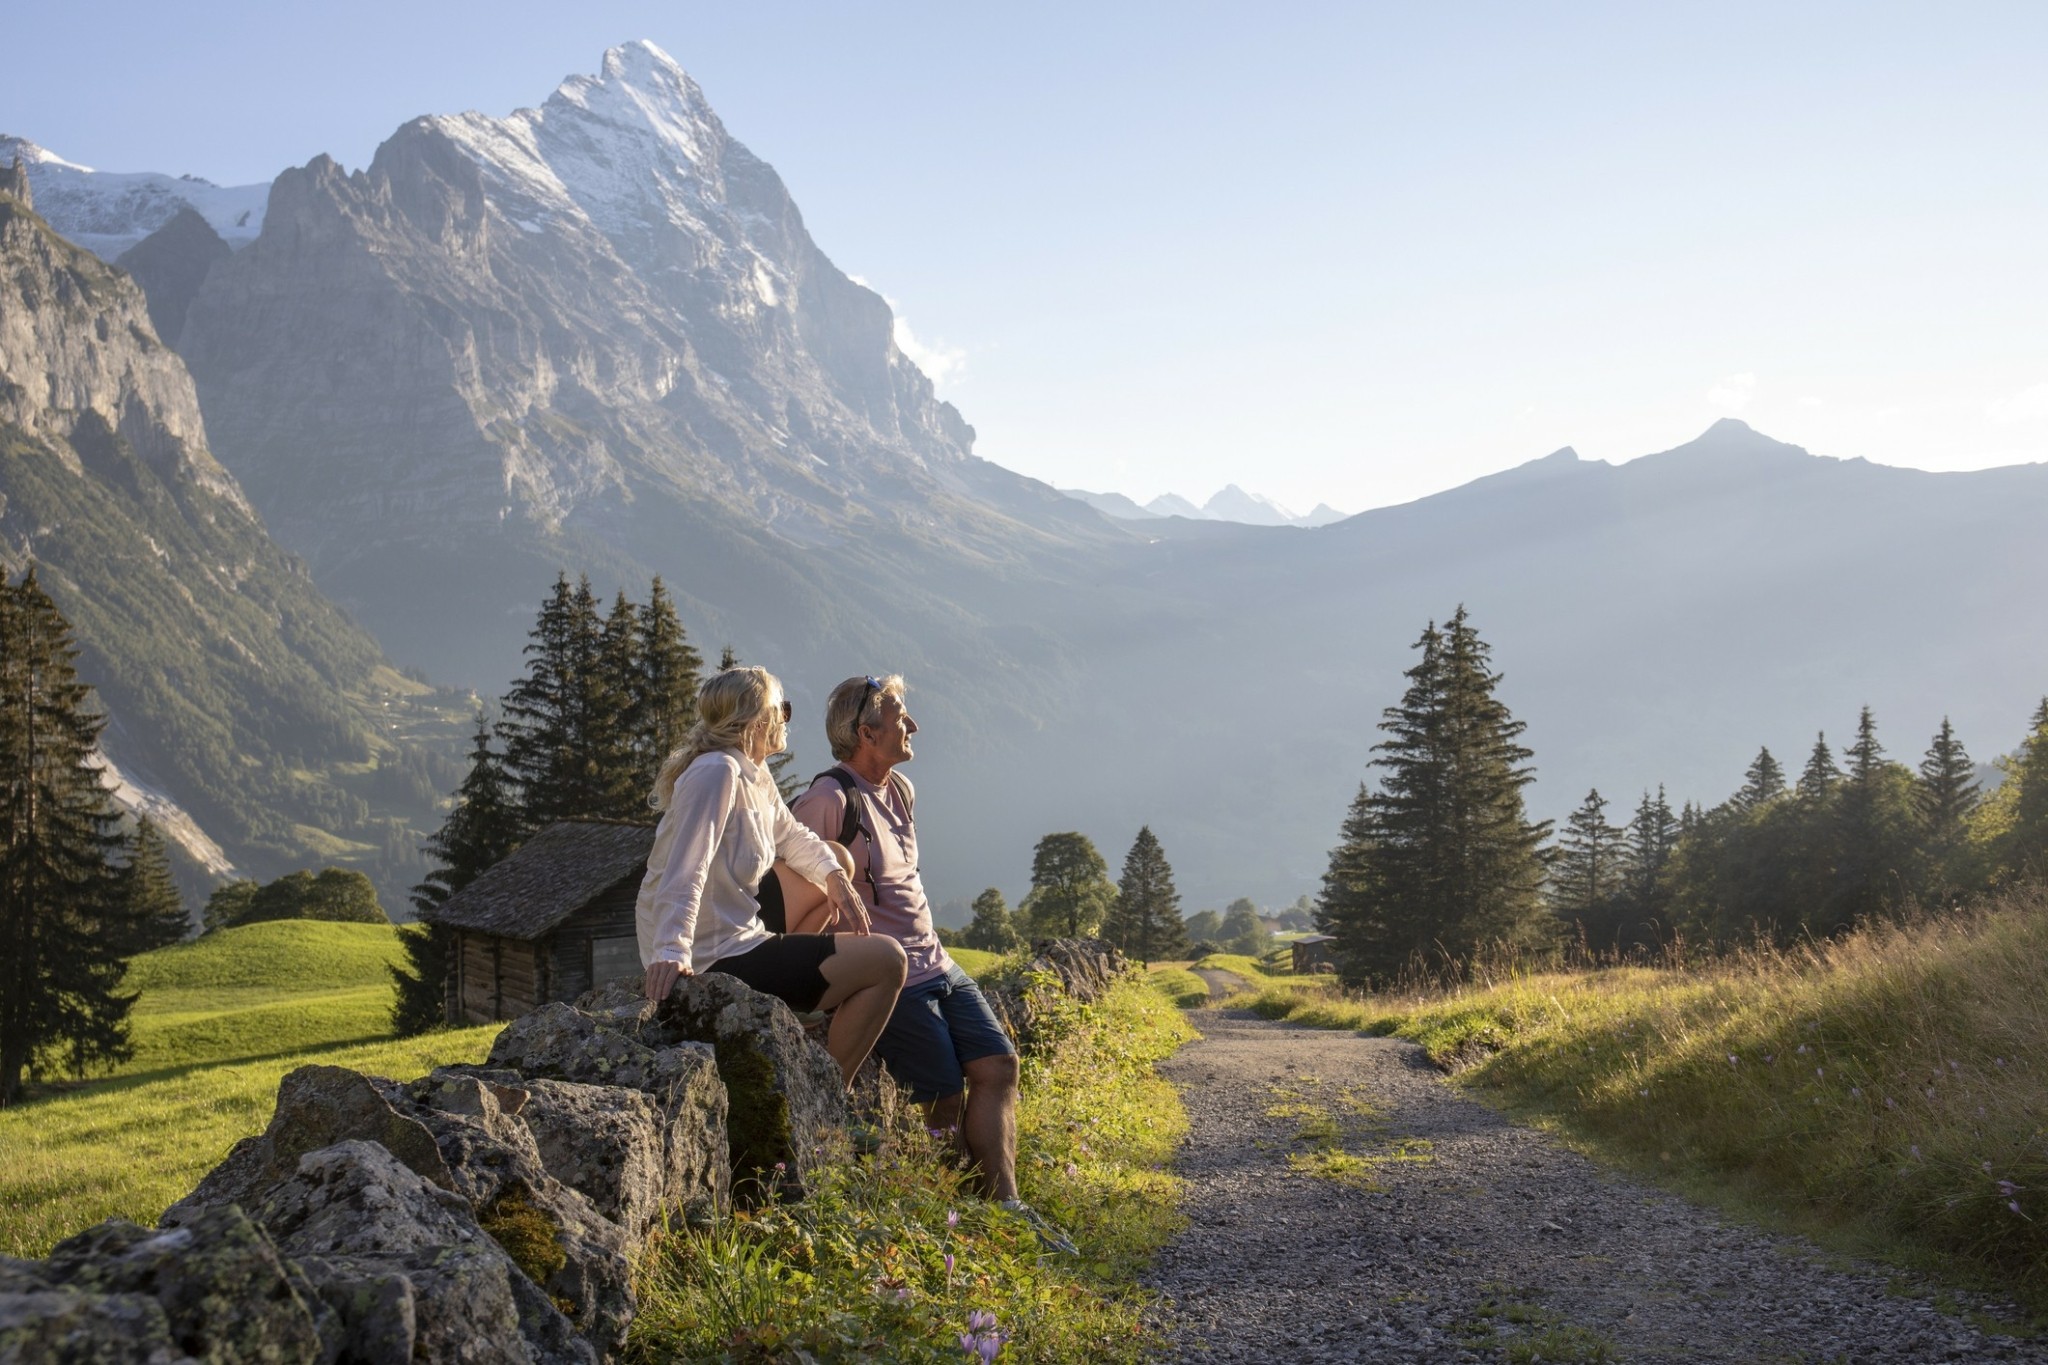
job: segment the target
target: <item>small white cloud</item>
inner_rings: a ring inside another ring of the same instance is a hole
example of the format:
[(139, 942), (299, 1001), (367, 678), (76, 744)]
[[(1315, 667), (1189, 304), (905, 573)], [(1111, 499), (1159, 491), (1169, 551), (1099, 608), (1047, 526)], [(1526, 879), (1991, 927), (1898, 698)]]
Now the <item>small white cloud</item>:
[(2048, 419), (2048, 383), (2038, 383), (1990, 403), (1986, 408), (1986, 416), (1993, 422), (2000, 425), (2014, 425)]
[(967, 354), (965, 348), (950, 346), (942, 341), (924, 342), (915, 335), (905, 317), (898, 312), (894, 319), (893, 337), (897, 347), (939, 388), (958, 378), (966, 366)]
[(1819, 395), (1808, 394), (1800, 397), (1798, 401), (1801, 406), (1810, 409), (1818, 409), (1827, 406), (1827, 400)]
[(1723, 377), (1707, 391), (1707, 401), (1715, 407), (1730, 412), (1739, 412), (1745, 410), (1754, 398), (1757, 385), (1756, 375), (1751, 371)]

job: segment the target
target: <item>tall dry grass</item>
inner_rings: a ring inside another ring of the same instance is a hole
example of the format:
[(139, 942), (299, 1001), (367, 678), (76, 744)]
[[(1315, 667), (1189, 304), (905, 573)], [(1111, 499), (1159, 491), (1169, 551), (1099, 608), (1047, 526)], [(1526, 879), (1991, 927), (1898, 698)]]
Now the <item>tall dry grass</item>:
[(1511, 1108), (1541, 1117), (1622, 1162), (1665, 1173), (1701, 1193), (1758, 1209), (1836, 1245), (1927, 1265), (1951, 1260), (2048, 1311), (2048, 895), (2035, 886), (1975, 906), (1781, 950), (1760, 947), (1684, 967), (1610, 966), (1568, 970), (1507, 958), (1479, 964), (1467, 982), (1363, 998), (1266, 989), (1250, 1003), (1268, 1016), (1409, 1038)]

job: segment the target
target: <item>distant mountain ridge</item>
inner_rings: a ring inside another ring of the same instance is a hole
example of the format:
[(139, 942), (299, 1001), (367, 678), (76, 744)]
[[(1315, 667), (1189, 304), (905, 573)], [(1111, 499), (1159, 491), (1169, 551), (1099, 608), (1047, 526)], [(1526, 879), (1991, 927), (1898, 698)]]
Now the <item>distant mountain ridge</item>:
[(728, 642), (790, 683), (800, 771), (824, 767), (817, 708), (833, 681), (873, 670), (906, 672), (922, 733), (916, 765), (924, 867), (936, 899), (1023, 888), (1033, 841), (1048, 830), (1086, 830), (1113, 860), (1143, 823), (1161, 838), (1190, 909), (1244, 895), (1278, 905), (1315, 886), (1424, 623), (1468, 606), (1536, 752), (1538, 813), (1562, 816), (1595, 784), (1619, 806), (1661, 781), (1674, 802), (1727, 796), (1759, 743), (1791, 761), (1825, 728), (1837, 740), (1869, 702), (1891, 754), (1911, 762), (1945, 712), (1978, 759), (2010, 746), (2048, 683), (2048, 608), (2031, 586), (2048, 577), (2048, 467), (1936, 475), (1816, 456), (1727, 421), (1673, 450), (1612, 466), (1563, 451), (1432, 497), (1305, 530), (1183, 515), (1130, 519), (1128, 498), (1101, 510), (972, 456), (972, 433), (893, 344), (887, 306), (826, 261), (773, 172), (726, 134), (686, 76), (654, 48), (631, 44), (521, 116), (424, 118), (399, 129), (362, 173), (319, 159), (278, 178), (260, 239), (224, 258), (196, 231), (128, 257), (153, 295), (194, 274), (184, 252), (212, 253), (179, 331), (215, 450), (276, 533), (401, 661), (495, 694), (515, 672), (535, 603), (560, 567), (639, 593), (659, 570), (706, 650)]
[(1229, 483), (1200, 507), (1175, 493), (1161, 494), (1142, 506), (1121, 493), (1097, 493), (1079, 489), (1061, 489), (1062, 493), (1116, 519), (1137, 521), (1176, 516), (1197, 520), (1223, 521), (1250, 525), (1316, 527), (1342, 520), (1347, 515), (1322, 502), (1309, 514), (1296, 514), (1274, 500)]

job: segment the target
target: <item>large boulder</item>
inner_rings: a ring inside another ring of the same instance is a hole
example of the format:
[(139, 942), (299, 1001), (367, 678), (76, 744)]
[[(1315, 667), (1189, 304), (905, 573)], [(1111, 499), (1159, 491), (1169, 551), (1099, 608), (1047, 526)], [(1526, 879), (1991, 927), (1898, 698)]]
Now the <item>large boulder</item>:
[(683, 979), (660, 1005), (645, 1001), (632, 981), (614, 983), (580, 998), (574, 1007), (551, 1004), (512, 1023), (494, 1045), (489, 1064), (522, 1073), (646, 1089), (662, 1103), (679, 1070), (678, 1052), (692, 1044), (708, 1045), (727, 1098), (726, 1131), (733, 1189), (746, 1201), (760, 1199), (772, 1186), (800, 1196), (812, 1170), (843, 1158), (848, 1111), (837, 1065), (805, 1032), (785, 1003), (715, 971)]
[(273, 1365), (321, 1365), (335, 1358), (323, 1342), (323, 1328), (331, 1335), (335, 1320), (303, 1273), (242, 1210), (230, 1207), (203, 1211), (184, 1227), (160, 1232), (113, 1219), (63, 1241), (42, 1262), (0, 1262), (0, 1361), (150, 1361), (267, 1362)]
[(407, 1365), (415, 1360), (472, 1365), (594, 1365), (601, 1355), (507, 1248), (480, 1223), (468, 1200), (425, 1179), (376, 1143), (350, 1140), (302, 1156), (293, 1175), (270, 1190), (257, 1216), (301, 1267), (337, 1321), (332, 1334), (338, 1360), (373, 1365)]
[[(651, 1009), (599, 1014), (554, 1002), (513, 1021), (495, 1040), (488, 1062), (473, 1074), (501, 1082), (514, 1081), (532, 1091), (524, 1114), (552, 1174), (585, 1194), (630, 1231), (638, 1231), (647, 1209), (646, 1171), (651, 1161), (659, 1170), (657, 1210), (679, 1211), (692, 1223), (710, 1222), (730, 1206), (732, 1164), (728, 1137), (729, 1097), (710, 1044), (680, 1041), (654, 1019)], [(650, 1115), (659, 1147), (652, 1155), (643, 1150), (637, 1112)], [(648, 1109), (637, 1111), (626, 1093), (642, 1096)]]
[(530, 1130), (516, 1113), (530, 1098), (525, 1089), (496, 1085), (471, 1075), (441, 1072), (405, 1085), (336, 1067), (301, 1067), (284, 1078), (271, 1122), (263, 1134), (240, 1142), (225, 1161), (164, 1215), (165, 1226), (182, 1226), (198, 1211), (231, 1203), (251, 1210), (266, 1206), (272, 1191), (301, 1175), (304, 1156), (343, 1142), (375, 1143), (406, 1169), (468, 1209), (476, 1222), (502, 1244), (515, 1262), (559, 1304), (601, 1356), (620, 1350), (633, 1312), (627, 1235), (580, 1194), (550, 1174)]
[[(778, 1185), (800, 1196), (814, 1169), (843, 1161), (850, 1115), (839, 1065), (807, 1033), (787, 1004), (724, 973), (708, 972), (681, 979), (653, 1012), (660, 1026), (684, 1040), (711, 1043), (729, 1098), (729, 1136), (735, 1185), (744, 1195), (756, 1198)], [(599, 992), (591, 1005), (601, 1007), (606, 993)]]

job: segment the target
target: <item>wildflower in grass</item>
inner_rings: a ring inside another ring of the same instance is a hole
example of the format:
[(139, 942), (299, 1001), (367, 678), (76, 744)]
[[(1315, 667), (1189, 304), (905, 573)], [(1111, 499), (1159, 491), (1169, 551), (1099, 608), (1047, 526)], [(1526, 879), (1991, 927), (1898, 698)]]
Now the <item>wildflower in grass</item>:
[(1863, 1093), (1859, 1087), (1852, 1087), (1850, 1092), (1852, 1097), (1857, 1098), (1861, 1098)]
[(1951, 1059), (1947, 1064), (1952, 1073), (1959, 1073), (1961, 1069), (1959, 1063)]
[(2025, 1217), (2016, 1199), (2008, 1202), (2008, 1208), (2013, 1214)]
[(1076, 1164), (1072, 1162), (1068, 1162), (1065, 1166), (1064, 1173), (1069, 1180), (1078, 1178), (1079, 1174), (1078, 1168)]
[(1775, 1054), (1765, 1054), (1763, 1061), (1768, 1065), (1775, 1065)]
[(1895, 1110), (1897, 1107), (1894, 1101), (1890, 1096), (1886, 1096), (1884, 1100), (1885, 1107), (1889, 1110)]
[(2002, 1057), (1998, 1057), (1994, 1059), (1995, 1065), (2000, 1068), (2004, 1068), (2007, 1064), (2005, 1059)]
[(959, 1345), (968, 1358), (980, 1360), (984, 1365), (994, 1361), (1008, 1335), (998, 1330), (996, 1316), (991, 1312), (976, 1310), (970, 1315), (967, 1332), (960, 1334), (958, 1338)]
[(1648, 1097), (1650, 1091), (1646, 1088), (1641, 1088), (1639, 1091), (1639, 1096), (1644, 1097)]
[(1922, 1157), (1921, 1149), (1915, 1143), (1908, 1148), (1912, 1159), (1921, 1161)]
[(1727, 1059), (1731, 1067), (1739, 1065), (1739, 1058), (1737, 1054), (1729, 1054)]
[(1805, 1055), (1808, 1051), (1808, 1046), (1802, 1042), (1796, 1049), (1797, 1055)]
[(947, 1280), (950, 1285), (955, 1268), (955, 1256), (951, 1253), (947, 1253), (943, 1258), (947, 1276)]
[(1825, 1073), (1824, 1068), (1817, 1067), (1815, 1070), (1816, 1079), (1824, 1079)]
[(949, 1209), (946, 1216), (946, 1226), (950, 1229), (957, 1228), (961, 1217), (956, 1209)]
[(1992, 1163), (1987, 1160), (1980, 1163), (1981, 1168), (1985, 1174), (1990, 1175), (1993, 1169)]
[(2019, 1188), (2014, 1182), (2008, 1179), (2001, 1179), (1997, 1183), (2001, 1196), (2010, 1199), (2015, 1196)]
[(1929, 1102), (1934, 1102), (1937, 1097), (1937, 1093), (1934, 1087), (1930, 1086), (1925, 1089), (1924, 1093)]

